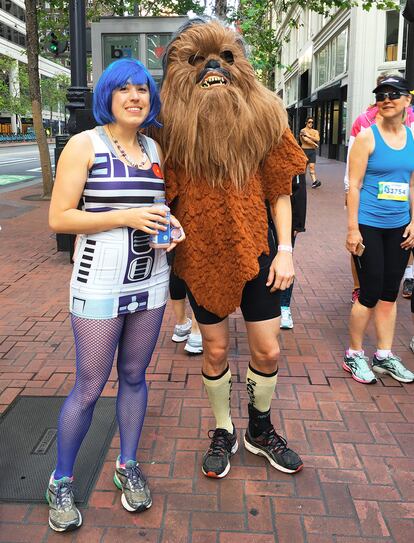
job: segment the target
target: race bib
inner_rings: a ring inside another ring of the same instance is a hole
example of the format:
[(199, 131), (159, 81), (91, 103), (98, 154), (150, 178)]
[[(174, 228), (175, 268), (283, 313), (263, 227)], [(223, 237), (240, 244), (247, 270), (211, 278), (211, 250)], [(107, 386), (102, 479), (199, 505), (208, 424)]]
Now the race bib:
[(379, 182), (378, 199), (392, 200), (399, 201), (408, 201), (409, 197), (409, 183), (387, 182)]

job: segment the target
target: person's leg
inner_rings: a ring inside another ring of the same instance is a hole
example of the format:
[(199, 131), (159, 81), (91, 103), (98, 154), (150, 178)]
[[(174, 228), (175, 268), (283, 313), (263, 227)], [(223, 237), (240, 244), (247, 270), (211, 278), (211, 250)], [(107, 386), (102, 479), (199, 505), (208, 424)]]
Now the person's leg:
[(117, 365), (119, 382), (119, 386), (117, 398), (117, 414), (120, 436), (120, 458), (122, 465), (129, 460), (136, 460), (136, 453), (146, 411), (147, 401), (147, 387), (145, 375), (157, 342), (164, 313), (165, 305), (155, 309), (139, 312), (126, 316), (124, 328), (119, 344)]
[[(202, 367), (202, 378), (216, 422), (216, 429), (209, 432), (211, 443), (203, 457), (202, 472), (207, 476), (215, 478), (221, 478), (227, 475), (230, 469), (230, 458), (238, 449), (237, 435), (231, 417), (231, 402), (232, 378), (228, 360), (229, 337), (228, 318), (214, 324), (205, 324), (199, 323), (203, 341), (204, 357)], [(195, 316), (199, 317), (196, 311)]]
[(312, 157), (309, 164), (310, 175), (312, 180), (312, 188), (317, 188), (321, 186), (321, 182), (317, 179), (316, 170), (315, 172), (316, 155), (316, 151), (312, 151)]
[(382, 229), (360, 225), (360, 229), (365, 247), (365, 251), (361, 257), (353, 257), (360, 284), (360, 292), (359, 299), (355, 301), (351, 311), (349, 325), (350, 345), (344, 357), (343, 369), (351, 374), (357, 382), (367, 384), (376, 383), (376, 378), (368, 364), (368, 358), (364, 356), (363, 341), (366, 329), (382, 291), (384, 273), (383, 268), (383, 248)]
[(228, 362), (229, 339), (228, 318), (221, 318), (208, 311), (197, 303), (190, 290), (187, 289), (188, 298), (201, 331), (204, 351), (202, 370), (202, 378), (216, 422), (216, 428), (209, 431), (210, 445), (203, 457), (202, 471), (207, 477), (220, 478), (226, 476), (230, 469), (230, 458), (238, 449), (237, 435), (232, 421), (230, 412), (232, 381), (230, 368)]
[(351, 254), (351, 269), (353, 281), (353, 290), (351, 296), (351, 301), (353, 304), (357, 300), (359, 296), (360, 288), (358, 276), (356, 269), (355, 262), (353, 257)]
[(201, 332), (196, 318), (193, 311), (192, 313), (191, 322), (192, 322), (191, 331), (189, 335), (185, 346), (184, 347), (185, 351), (192, 355), (197, 355), (203, 353), (203, 345)]
[(403, 240), (402, 236), (404, 228), (400, 228), (388, 229), (384, 235), (384, 284), (380, 299), (375, 310), (375, 319), (377, 338), (377, 350), (373, 358), (373, 369), (378, 373), (383, 373), (391, 375), (395, 379), (402, 382), (414, 382), (414, 374), (403, 365), (400, 358), (393, 354), (392, 350), (397, 310), (396, 301), (402, 277), (409, 258), (409, 252), (401, 249), (400, 244)]
[(245, 285), (241, 302), (241, 309), (245, 320), (251, 357), (246, 377), (246, 384), (249, 400), (248, 408), (249, 422), (244, 439), (245, 448), (253, 453), (266, 457), (272, 466), (287, 473), (294, 473), (302, 468), (303, 464), (299, 456), (287, 447), (286, 440), (278, 435), (275, 431), (271, 421), (270, 407), (277, 381), (279, 346), (278, 342), (280, 307), (280, 290), (272, 293), (266, 285), (269, 270), (268, 266), (261, 268), (257, 277)]
[(80, 526), (82, 522), (82, 517), (75, 505), (72, 488), (73, 468), (76, 457), (82, 442), (90, 426), (95, 405), (108, 378), (112, 367), (114, 356), (124, 322), (123, 317), (105, 320), (93, 320), (72, 316), (71, 320), (75, 339), (76, 357), (76, 381), (73, 389), (65, 401), (59, 417), (57, 442), (58, 448), (58, 457), (56, 469), (51, 476), (47, 491), (47, 497), (49, 504), (49, 524), (52, 529), (59, 532), (71, 530)]
[(410, 257), (404, 273), (404, 277), (402, 291), (402, 297), (409, 299), (412, 297), (412, 293), (414, 285), (413, 266), (413, 255), (410, 251)]
[(180, 343), (186, 341), (191, 333), (192, 325), (192, 321), (187, 317), (186, 308), (186, 293), (185, 282), (177, 276), (175, 274), (171, 268), (169, 283), (170, 302), (174, 313), (176, 322), (172, 338), (172, 341)]
[(180, 325), (185, 324), (189, 321), (187, 316), (185, 298), (183, 299), (175, 300), (171, 299), (171, 306), (173, 310), (174, 315), (176, 324)]
[(64, 402), (59, 418), (57, 442), (58, 455), (55, 473), (56, 480), (62, 477), (72, 477), (75, 459), (81, 444), (90, 426), (95, 405), (109, 377), (112, 367), (115, 353), (123, 327), (124, 318), (120, 317), (104, 320), (80, 318), (72, 315), (71, 319), (75, 341), (76, 355), (76, 379), (74, 387)]
[[(280, 293), (280, 302), (281, 310), (280, 329), (292, 329), (294, 325), (290, 307), (291, 299), (294, 285), (294, 281), (292, 281), (291, 285)], [(294, 248), (296, 240), (296, 232), (292, 236), (292, 248)]]
[(315, 164), (314, 162), (310, 162), (309, 165), (309, 170), (311, 179), (313, 184), (317, 179), (315, 168)]
[(119, 381), (119, 386), (117, 400), (117, 414), (120, 436), (120, 455), (117, 460), (114, 481), (117, 487), (122, 490), (121, 504), (129, 511), (142, 511), (149, 508), (152, 504), (151, 495), (145, 477), (136, 460), (136, 454), (147, 407), (147, 386), (145, 376), (147, 368), (150, 362), (158, 338), (165, 306), (159, 308), (132, 314), (125, 317), (125, 324), (119, 345), (117, 365)]

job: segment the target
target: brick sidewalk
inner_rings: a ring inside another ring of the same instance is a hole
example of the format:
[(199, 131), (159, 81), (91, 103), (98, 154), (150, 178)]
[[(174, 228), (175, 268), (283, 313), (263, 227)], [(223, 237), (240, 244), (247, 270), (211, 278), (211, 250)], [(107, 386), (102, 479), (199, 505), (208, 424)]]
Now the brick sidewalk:
[[(342, 353), (347, 344), (347, 324), (350, 308), (351, 280), (348, 255), (344, 249), (346, 215), (343, 209), (342, 164), (322, 159), (318, 163), (318, 174), (323, 183), (322, 189), (308, 191), (308, 231), (299, 236), (296, 251), (297, 279), (292, 307), (295, 329), (281, 333), (280, 379), (273, 405), (273, 422), (305, 460), (305, 469), (295, 476), (281, 474), (241, 448), (233, 460), (230, 475), (221, 482), (205, 478), (200, 471), (201, 456), (208, 443), (207, 432), (214, 424), (200, 377), (200, 358), (185, 356), (182, 346), (170, 342), (174, 322), (168, 310), (148, 376), (150, 384), (149, 406), (139, 453), (155, 499), (151, 510), (135, 516), (124, 511), (112, 482), (113, 463), (118, 451), (119, 437), (115, 437), (88, 507), (83, 510), (84, 525), (80, 531), (58, 536), (47, 527), (47, 505), (0, 504), (0, 542), (36, 542), (57, 541), (86, 542), (253, 543), (408, 543), (414, 540), (414, 385), (402, 385), (387, 377), (370, 387), (356, 383), (341, 368)], [(2, 194), (0, 209), (0, 224), (0, 409), (2, 413), (17, 395), (67, 395), (73, 384), (74, 351), (67, 310), (68, 282), (71, 270), (66, 253), (57, 253), (55, 241), (47, 226), (47, 202), (22, 201), (20, 197), (35, 193), (36, 186)], [(231, 350), (230, 363), (235, 380), (232, 410), (237, 429), (245, 429), (247, 421), (247, 395), (243, 381), (249, 357), (244, 324), (238, 313), (231, 320)], [(406, 348), (413, 331), (409, 302), (400, 298), (395, 351), (414, 370), (413, 354)], [(116, 376), (114, 371), (103, 395), (116, 395)], [(376, 341), (371, 327), (365, 348), (371, 356)]]

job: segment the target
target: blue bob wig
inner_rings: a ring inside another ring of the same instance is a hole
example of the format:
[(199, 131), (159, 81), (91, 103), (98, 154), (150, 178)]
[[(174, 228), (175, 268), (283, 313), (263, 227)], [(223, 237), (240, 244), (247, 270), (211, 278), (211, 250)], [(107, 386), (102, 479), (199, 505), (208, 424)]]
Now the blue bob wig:
[(96, 85), (93, 95), (93, 113), (96, 120), (101, 126), (115, 121), (112, 112), (112, 94), (114, 90), (124, 87), (126, 84), (141, 85), (145, 84), (148, 85), (150, 96), (150, 111), (148, 116), (141, 126), (143, 128), (154, 124), (157, 128), (162, 126), (156, 119), (160, 111), (161, 104), (158, 90), (155, 82), (148, 70), (140, 61), (132, 58), (124, 58), (113, 62), (103, 71)]

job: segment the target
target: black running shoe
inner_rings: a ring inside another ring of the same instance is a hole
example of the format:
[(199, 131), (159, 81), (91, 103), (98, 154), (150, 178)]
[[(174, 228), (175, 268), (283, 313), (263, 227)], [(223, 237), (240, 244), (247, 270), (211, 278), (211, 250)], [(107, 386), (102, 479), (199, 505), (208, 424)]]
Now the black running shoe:
[(315, 189), (321, 186), (321, 182), (318, 180), (314, 180), (316, 181), (313, 181), (311, 186), (312, 186), (313, 189)]
[(303, 468), (303, 463), (298, 454), (287, 447), (287, 443), (285, 439), (277, 434), (273, 426), (256, 438), (252, 437), (247, 428), (244, 438), (244, 444), (246, 449), (253, 454), (264, 456), (274, 468), (286, 473), (295, 473), (299, 471)]
[(214, 430), (209, 430), (208, 435), (211, 440), (210, 447), (203, 456), (202, 471), (206, 476), (214, 478), (222, 478), (226, 476), (230, 469), (230, 458), (238, 449), (237, 435), (234, 428), (233, 435), (226, 430), (221, 428), (218, 428)]

